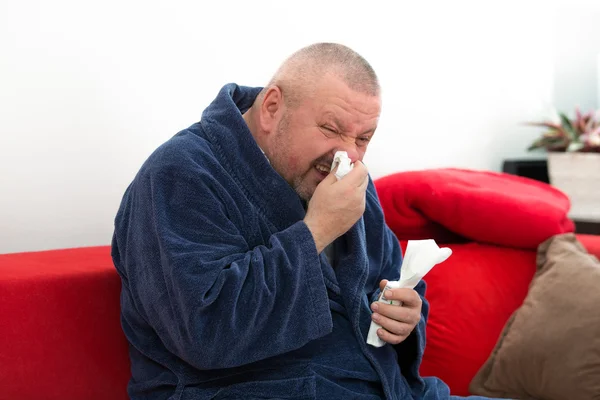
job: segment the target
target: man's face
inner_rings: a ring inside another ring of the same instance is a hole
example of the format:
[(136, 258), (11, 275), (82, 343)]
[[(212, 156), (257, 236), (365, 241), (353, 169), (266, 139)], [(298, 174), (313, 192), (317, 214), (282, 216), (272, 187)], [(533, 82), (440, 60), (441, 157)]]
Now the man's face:
[(380, 98), (353, 91), (338, 78), (324, 78), (312, 97), (303, 99), (299, 105), (292, 109), (286, 109), (278, 123), (277, 128), (270, 145), (270, 161), (273, 166), (304, 200), (310, 200), (318, 184), (329, 174), (335, 151), (346, 151), (352, 163), (363, 159), (369, 143), (376, 129), (380, 112)]

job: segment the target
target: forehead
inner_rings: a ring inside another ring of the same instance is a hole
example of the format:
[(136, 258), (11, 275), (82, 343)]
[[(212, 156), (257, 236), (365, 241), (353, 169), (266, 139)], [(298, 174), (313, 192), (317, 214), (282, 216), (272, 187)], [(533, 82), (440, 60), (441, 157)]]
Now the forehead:
[(316, 118), (326, 120), (340, 124), (347, 125), (356, 125), (360, 127), (371, 125), (373, 129), (376, 127), (381, 108), (381, 103), (380, 96), (375, 96), (355, 91), (349, 88), (345, 83), (338, 79), (334, 78), (330, 78), (319, 84), (310, 100)]

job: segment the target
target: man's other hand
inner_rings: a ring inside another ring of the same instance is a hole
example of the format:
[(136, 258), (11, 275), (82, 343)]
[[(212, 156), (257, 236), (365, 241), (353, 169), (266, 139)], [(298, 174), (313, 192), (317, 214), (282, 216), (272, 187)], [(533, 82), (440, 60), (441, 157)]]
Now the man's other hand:
[[(385, 291), (384, 295), (386, 299), (399, 301), (401, 305), (394, 305), (377, 302), (372, 303), (371, 308), (373, 312), (372, 317), (373, 321), (382, 326), (377, 332), (378, 336), (384, 341), (391, 344), (398, 344), (404, 341), (414, 329), (420, 320), (421, 314), (422, 301), (418, 293), (414, 289), (401, 288), (396, 289), (389, 289)], [(380, 289), (384, 290), (388, 280), (382, 280), (380, 284)]]

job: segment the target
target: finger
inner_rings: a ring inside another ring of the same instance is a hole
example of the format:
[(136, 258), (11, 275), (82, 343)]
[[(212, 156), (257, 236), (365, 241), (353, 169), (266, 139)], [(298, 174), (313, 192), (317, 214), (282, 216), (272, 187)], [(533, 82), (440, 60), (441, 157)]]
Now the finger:
[(395, 335), (402, 336), (408, 336), (413, 330), (415, 325), (399, 321), (394, 320), (386, 317), (378, 313), (374, 313), (372, 316), (373, 321), (374, 321), (387, 331)]
[(398, 289), (389, 289), (384, 292), (385, 298), (389, 300), (396, 300), (402, 302), (403, 306), (408, 307), (418, 307), (422, 305), (422, 300), (418, 293), (415, 290), (406, 288), (400, 288)]
[(361, 184), (363, 180), (367, 180), (368, 183), (368, 178), (369, 174), (368, 170), (366, 166), (362, 161), (358, 160), (354, 163), (353, 171), (354, 170), (356, 169), (359, 174), (360, 178), (361, 176), (361, 182), (360, 180)]
[(354, 164), (353, 169), (344, 177), (344, 181), (348, 183), (357, 187), (364, 183), (365, 178), (368, 178), (368, 171), (363, 163), (358, 159)]
[(337, 164), (334, 169), (332, 169), (328, 175), (322, 180), (320, 184), (332, 185), (333, 184), (337, 182), (338, 180), (335, 174), (338, 168)]
[(374, 303), (377, 307), (372, 307), (374, 314), (378, 314), (384, 317), (397, 321), (410, 324), (415, 325), (419, 322), (421, 318), (421, 311), (415, 308), (409, 308), (395, 305), (385, 304), (380, 302)]
[(364, 192), (367, 188), (369, 183), (369, 178), (368, 173), (364, 180), (359, 186), (359, 189)]
[(407, 335), (396, 335), (390, 332), (383, 328), (378, 328), (377, 333), (378, 337), (385, 342), (390, 344), (395, 345), (402, 343), (409, 336)]
[(382, 281), (381, 279), (380, 286), (380, 290), (382, 291), (384, 290), (386, 285), (387, 285), (388, 281), (387, 279), (383, 279)]

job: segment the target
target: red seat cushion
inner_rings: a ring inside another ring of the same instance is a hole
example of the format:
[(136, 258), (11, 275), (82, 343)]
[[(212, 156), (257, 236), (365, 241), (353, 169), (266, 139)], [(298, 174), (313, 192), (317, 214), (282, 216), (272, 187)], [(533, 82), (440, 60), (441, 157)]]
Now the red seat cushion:
[(112, 264), (109, 246), (88, 248), (0, 255), (0, 358), (0, 398), (30, 400), (77, 399), (127, 399), (126, 385), (130, 375), (127, 344), (120, 325), (120, 280)]
[(425, 278), (427, 285), (426, 297), (430, 303), (430, 314), (426, 332), (427, 343), (420, 372), (424, 376), (437, 376), (449, 385), (453, 394), (465, 396), (469, 394), (468, 387), (471, 380), (490, 354), (505, 323), (513, 312), (520, 306), (527, 293), (529, 284), (535, 272), (536, 252), (474, 243), (447, 245), (454, 251), (449, 259), (433, 268)]
[[(505, 324), (516, 309), (520, 307), (528, 292), (530, 283), (536, 270), (536, 251), (510, 248), (476, 243), (445, 245), (454, 251), (449, 259), (433, 268), (425, 278), (427, 285), (426, 297), (430, 303), (430, 313), (427, 328), (427, 343), (420, 372), (424, 376), (437, 376), (449, 385), (453, 394), (465, 396), (469, 395), (468, 386), (472, 379), (491, 353)], [(578, 239), (590, 253), (600, 257), (600, 236), (590, 235), (577, 235)], [(401, 241), (404, 251), (407, 241)]]

